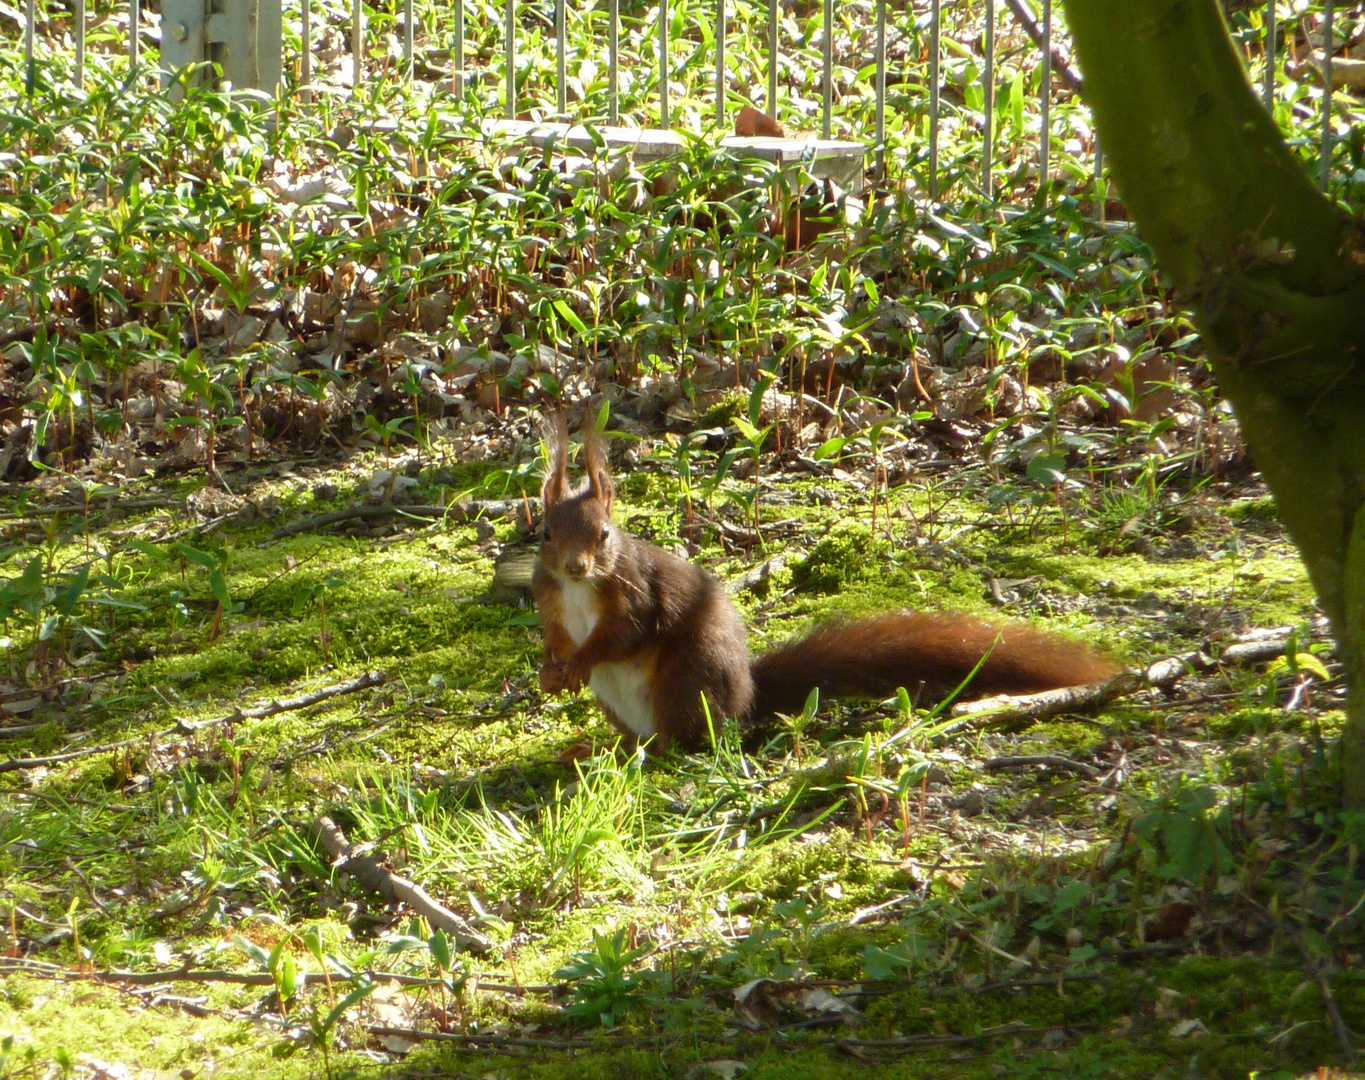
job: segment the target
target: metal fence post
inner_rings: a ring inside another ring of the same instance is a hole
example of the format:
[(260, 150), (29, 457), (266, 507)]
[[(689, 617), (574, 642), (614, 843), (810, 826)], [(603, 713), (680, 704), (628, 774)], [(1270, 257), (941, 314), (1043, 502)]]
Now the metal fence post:
[(660, 126), (666, 131), (669, 127), (669, 108), (668, 63), (669, 27), (668, 0), (659, 0), (658, 15), (659, 20), (658, 35), (660, 102)]
[(769, 0), (769, 18), (768, 35), (769, 57), (767, 106), (768, 114), (774, 121), (778, 121), (777, 83), (778, 69), (778, 36), (779, 0)]
[(1321, 68), (1323, 84), (1322, 123), (1320, 173), (1320, 186), (1324, 193), (1328, 189), (1331, 160), (1332, 122), (1332, 76), (1334, 5), (1334, 0), (1325, 0), (1324, 12), (1323, 62)]
[(506, 43), (505, 47), (506, 63), (506, 115), (509, 120), (516, 120), (515, 55), (515, 0), (506, 0)]
[[(281, 80), (283, 16), (280, 0), (220, 0), (210, 12), (204, 0), (162, 0), (160, 64), (162, 88), (169, 88), (176, 101), (182, 96), (182, 87), (174, 82), (180, 73), (191, 68), (191, 79), (200, 81), (209, 62), (220, 64), (223, 81), (239, 89), (250, 88), (273, 94)], [(302, 74), (305, 90), (311, 79), (311, 55), (305, 46)], [(310, 14), (305, 0), (304, 15), (304, 46), (310, 44)]]
[(464, 0), (455, 0), (455, 15), (454, 70), (453, 74), (454, 92), (458, 99), (464, 96), (466, 79), (464, 65), (464, 50), (465, 46), (464, 33)]
[(885, 179), (885, 151), (886, 137), (885, 114), (886, 90), (886, 0), (877, 0), (876, 17), (876, 127), (875, 135), (876, 143), (876, 168), (879, 179)]
[(1108, 191), (1102, 191), (1102, 181), (1104, 169), (1103, 150), (1097, 135), (1093, 135), (1093, 182), (1096, 196), (1097, 208), (1096, 219), (1101, 222), (1106, 221), (1106, 202), (1105, 195)]
[(363, 31), (363, 13), (362, 0), (353, 0), (352, 21), (352, 34), (351, 45), (353, 56), (353, 93), (358, 93), (362, 83)]
[(940, 108), (940, 49), (941, 15), (940, 0), (930, 0), (930, 55), (929, 150), (929, 192), (931, 200), (937, 200), (939, 196), (938, 173), (938, 128)]
[(130, 0), (129, 29), (129, 57), (131, 73), (135, 77), (140, 58), (140, 49), (139, 30), (141, 18), (141, 5), (140, 0)]
[(84, 74), (86, 55), (86, 0), (75, 0), (76, 39), (75, 81), (77, 88), (84, 89)]
[(1278, 43), (1278, 30), (1276, 0), (1267, 0), (1265, 18), (1265, 53), (1264, 98), (1267, 110), (1273, 112), (1274, 104)]
[(725, 0), (717, 0), (716, 43), (716, 120), (718, 128), (724, 126), (726, 113), (726, 91), (725, 52), (727, 21)]
[(557, 58), (557, 111), (561, 119), (567, 115), (566, 28), (566, 0), (556, 0), (555, 27)]
[(35, 0), (26, 0), (26, 24), (24, 38), (25, 82), (27, 95), (32, 97), (36, 88), (36, 67), (34, 57), (34, 26), (36, 19)]
[(608, 117), (610, 125), (617, 125), (619, 121), (619, 0), (609, 0), (609, 110)]
[(827, 140), (831, 138), (832, 112), (832, 101), (833, 55), (832, 44), (833, 22), (833, 0), (824, 0), (823, 9), (823, 44), (822, 53), (823, 75), (822, 102), (822, 138)]
[(302, 49), (300, 71), (301, 92), (300, 99), (305, 105), (313, 101), (313, 92), (311, 87), (312, 75), (311, 42), (311, 12), (312, 0), (301, 0), (301, 39)]
[(991, 198), (993, 191), (992, 180), (994, 133), (995, 74), (994, 70), (995, 16), (994, 0), (985, 0), (986, 15), (985, 36), (985, 69), (983, 74), (984, 104), (984, 126), (982, 168), (982, 188), (986, 197)]
[(1046, 185), (1050, 178), (1050, 99), (1051, 75), (1052, 9), (1052, 0), (1042, 0), (1042, 24), (1043, 52), (1040, 74), (1040, 137), (1039, 160), (1040, 187)]
[(413, 80), (415, 63), (414, 54), (415, 19), (414, 6), (414, 0), (405, 0), (404, 7), (404, 47), (403, 58), (405, 73), (405, 78), (409, 81)]

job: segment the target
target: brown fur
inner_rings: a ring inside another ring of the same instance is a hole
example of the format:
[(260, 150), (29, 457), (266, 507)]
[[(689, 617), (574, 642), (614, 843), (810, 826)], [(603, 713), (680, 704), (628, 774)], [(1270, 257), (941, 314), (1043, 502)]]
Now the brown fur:
[(1115, 664), (1081, 645), (1020, 623), (995, 624), (968, 616), (945, 613), (907, 612), (886, 614), (856, 621), (823, 623), (802, 638), (781, 644), (754, 659), (751, 666), (755, 687), (755, 715), (799, 712), (811, 688), (819, 686), (822, 696), (888, 697), (902, 686), (914, 696), (940, 700), (954, 690), (985, 657), (970, 686), (973, 695), (1007, 692), (1031, 692), (1102, 681), (1118, 671)]
[[(547, 692), (581, 689), (601, 665), (625, 665), (648, 686), (648, 731), (602, 700), (608, 720), (626, 735), (652, 738), (658, 751), (673, 741), (694, 751), (706, 738), (706, 706), (716, 724), (725, 716), (743, 721), (775, 712), (797, 712), (814, 686), (825, 696), (888, 696), (903, 686), (915, 696), (940, 698), (954, 690), (986, 656), (970, 687), (976, 692), (1027, 692), (1100, 681), (1116, 672), (1116, 665), (1085, 647), (1021, 624), (996, 625), (959, 614), (893, 613), (855, 621), (827, 623), (750, 661), (744, 622), (717, 580), (699, 567), (616, 528), (611, 517), (614, 489), (601, 445), (592, 431), (587, 433), (585, 451), (586, 486), (570, 493), (567, 482), (568, 435), (562, 416), (550, 424), (551, 467), (543, 487), (545, 530), (532, 584), (546, 639), (539, 684)], [(591, 614), (597, 621), (577, 646), (568, 629)], [(584, 603), (591, 611), (569, 611), (570, 602)]]

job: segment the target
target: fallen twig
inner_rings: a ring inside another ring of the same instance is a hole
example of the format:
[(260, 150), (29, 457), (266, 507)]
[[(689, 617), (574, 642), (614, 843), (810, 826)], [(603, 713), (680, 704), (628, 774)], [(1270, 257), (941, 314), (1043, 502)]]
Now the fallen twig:
[(1245, 665), (1269, 661), (1284, 655), (1290, 636), (1267, 637), (1256, 633), (1227, 646), (1215, 658), (1201, 649), (1156, 661), (1143, 670), (1124, 671), (1106, 682), (1021, 695), (1001, 695), (959, 703), (950, 710), (952, 718), (963, 720), (967, 726), (1003, 726), (1024, 721), (1036, 721), (1063, 713), (1092, 711), (1130, 694), (1149, 688), (1168, 690), (1183, 676), (1192, 672), (1206, 672), (1225, 664)]
[(121, 749), (141, 743), (150, 738), (163, 738), (171, 735), (188, 733), (216, 725), (247, 719), (257, 719), (308, 706), (333, 697), (354, 692), (383, 684), (387, 678), (385, 672), (371, 671), (351, 681), (322, 688), (294, 698), (273, 701), (261, 706), (236, 710), (229, 714), (209, 720), (195, 722), (182, 719), (177, 720), (176, 725), (153, 733), (119, 741), (43, 757), (11, 758), (0, 763), (0, 774), (16, 771), (25, 771), (59, 764)]
[[(44, 757), (11, 758), (0, 763), (0, 774), (16, 771), (24, 771), (47, 767), (128, 747), (145, 741), (147, 735)], [(167, 731), (172, 733), (174, 728)]]
[(1005, 756), (989, 759), (982, 764), (985, 769), (992, 772), (1020, 768), (1043, 766), (1073, 772), (1088, 778), (1094, 778), (1100, 776), (1100, 770), (1089, 765), (1056, 755), (1020, 755), (1018, 756)]
[(458, 947), (481, 953), (493, 948), (493, 941), (477, 930), (465, 919), (446, 908), (433, 898), (419, 885), (394, 873), (385, 863), (383, 853), (358, 853), (343, 832), (329, 816), (321, 815), (312, 827), (315, 838), (339, 870), (352, 876), (365, 892), (379, 896), (392, 904), (402, 901), (427, 920), (432, 927), (444, 930), (453, 937)]
[(1091, 711), (1110, 703), (1117, 698), (1144, 688), (1145, 681), (1140, 673), (1123, 672), (1106, 682), (1065, 688), (1024, 695), (1001, 695), (956, 704), (951, 711), (951, 718), (966, 720), (970, 726), (1000, 726), (1021, 721), (1042, 719), (1063, 713)]
[[(586, 1049), (607, 1044), (615, 1045), (643, 1043), (639, 1037), (597, 1035), (591, 1038), (535, 1038), (485, 1034), (466, 1034), (377, 1025), (370, 1025), (366, 1029), (370, 1034), (381, 1037), (393, 1037), (415, 1041), (431, 1041), (446, 1044), (453, 1049), (475, 1049), (485, 1051), (538, 1049), (559, 1051), (575, 1049)], [(657, 1037), (650, 1036), (650, 1042), (656, 1041)]]
[(390, 503), (362, 504), (302, 519), (277, 529), (271, 534), (270, 539), (275, 540), (319, 529), (350, 520), (369, 520), (398, 516), (428, 519), (445, 519), (455, 523), (463, 523), (480, 518), (501, 518), (510, 514), (524, 514), (528, 504), (523, 499), (510, 500), (457, 500), (448, 505), (402, 505)]
[[(1021, 0), (1005, 0), (1021, 26), (1037, 48), (1041, 49), (1045, 47), (1042, 30)], [(1053, 71), (1074, 92), (1079, 93), (1082, 88), (1082, 78), (1056, 46), (1052, 45), (1050, 49)]]
[(1356, 1054), (1350, 1032), (1345, 1022), (1327, 977), (1317, 959), (1299, 935), (1295, 932), (1292, 936), (1303, 958), (1305, 967), (1318, 987), (1331, 1027), (1344, 1056), (1349, 1060), (1353, 1060)]
[(842, 1038), (819, 1040), (824, 1043), (855, 1051), (862, 1050), (893, 1050), (923, 1047), (960, 1045), (992, 1039), (1033, 1035), (1044, 1035), (1057, 1031), (1074, 1030), (1082, 1025), (1055, 1025), (1034, 1027), (1015, 1021), (968, 1035), (922, 1034), (886, 1039), (864, 1039)]
[[(30, 975), (34, 977), (118, 983), (129, 985), (152, 986), (175, 982), (201, 984), (218, 983), (236, 985), (269, 987), (275, 985), (274, 977), (268, 972), (237, 972), (224, 970), (183, 968), (145, 972), (113, 969), (97, 970), (80, 970), (25, 958), (0, 957), (0, 973), (7, 972)], [(365, 975), (376, 983), (396, 983), (403, 986), (421, 987), (441, 985), (442, 979), (384, 971), (366, 971)], [(470, 984), (481, 991), (503, 993), (520, 996), (530, 993), (549, 993), (559, 988), (551, 984), (519, 986), (478, 981)]]
[(344, 683), (335, 684), (291, 698), (271, 701), (263, 705), (244, 709), (239, 708), (228, 714), (204, 721), (193, 721), (178, 719), (175, 730), (184, 733), (190, 733), (208, 727), (249, 719), (260, 719), (280, 713), (308, 707), (333, 697), (350, 694), (386, 683), (387, 675), (380, 671), (369, 671), (356, 678)]

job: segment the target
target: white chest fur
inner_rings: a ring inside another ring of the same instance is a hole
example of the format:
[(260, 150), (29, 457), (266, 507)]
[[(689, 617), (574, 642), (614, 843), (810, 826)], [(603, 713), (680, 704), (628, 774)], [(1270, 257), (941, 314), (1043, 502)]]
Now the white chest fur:
[[(643, 738), (653, 735), (657, 730), (653, 715), (648, 674), (635, 665), (627, 663), (605, 663), (593, 669), (589, 684), (596, 696), (631, 732)], [(600, 616), (596, 591), (590, 583), (562, 579), (561, 586), (563, 620), (565, 629), (576, 645), (581, 645), (591, 633)]]
[(592, 585), (582, 581), (564, 580), (561, 584), (562, 604), (564, 627), (576, 645), (580, 645), (591, 633), (599, 618), (598, 600), (596, 592)]

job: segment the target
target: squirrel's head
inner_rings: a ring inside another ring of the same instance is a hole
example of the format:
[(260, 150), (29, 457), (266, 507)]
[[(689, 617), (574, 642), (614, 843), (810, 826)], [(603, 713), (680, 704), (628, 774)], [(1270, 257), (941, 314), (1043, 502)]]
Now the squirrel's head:
[(563, 414), (558, 414), (549, 422), (550, 467), (541, 491), (544, 509), (542, 530), (541, 559), (547, 570), (559, 577), (578, 581), (609, 575), (614, 568), (620, 547), (611, 515), (614, 498), (614, 488), (600, 438), (590, 425), (584, 425), (586, 484), (576, 491), (569, 491), (567, 480), (568, 432)]

